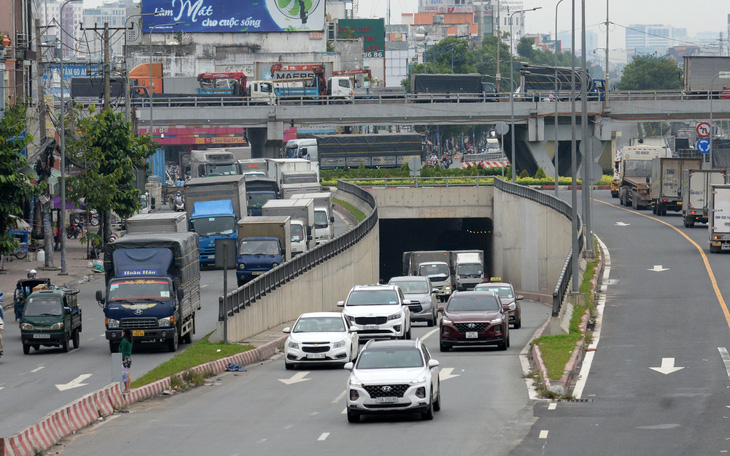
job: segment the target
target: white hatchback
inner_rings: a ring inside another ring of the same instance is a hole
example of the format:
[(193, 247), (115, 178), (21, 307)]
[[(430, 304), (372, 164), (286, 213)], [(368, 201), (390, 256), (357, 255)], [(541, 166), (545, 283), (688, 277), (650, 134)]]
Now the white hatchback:
[(342, 314), (337, 312), (303, 313), (297, 320), (292, 328), (287, 327), (282, 330), (289, 335), (284, 347), (285, 355), (285, 368), (290, 369), (303, 364), (324, 364), (335, 363), (341, 365), (356, 359), (359, 347), (358, 333), (351, 329), (349, 324)]

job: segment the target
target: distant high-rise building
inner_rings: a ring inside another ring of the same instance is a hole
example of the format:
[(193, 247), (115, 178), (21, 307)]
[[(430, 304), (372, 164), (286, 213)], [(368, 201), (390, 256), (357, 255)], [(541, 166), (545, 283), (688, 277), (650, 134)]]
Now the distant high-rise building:
[(634, 24), (626, 28), (625, 35), (626, 49), (629, 55), (650, 55), (654, 54), (660, 57), (666, 55), (669, 48), (677, 45), (686, 44), (687, 36), (687, 30), (684, 28), (676, 28), (671, 26), (661, 25)]
[(64, 58), (75, 57), (83, 47), (81, 44), (83, 42), (80, 27), (83, 16), (83, 3), (69, 2), (63, 9), (63, 17), (60, 16), (61, 8), (64, 2), (56, 2), (46, 1), (37, 4), (37, 13), (40, 18), (41, 25), (49, 26), (44, 36), (45, 43), (53, 46), (58, 50), (62, 50)]

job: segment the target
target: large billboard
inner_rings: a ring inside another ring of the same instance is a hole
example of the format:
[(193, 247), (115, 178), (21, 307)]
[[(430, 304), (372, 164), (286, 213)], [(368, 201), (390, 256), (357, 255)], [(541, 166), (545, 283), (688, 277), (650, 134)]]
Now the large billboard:
[(143, 16), (143, 33), (181, 32), (190, 33), (212, 32), (221, 33), (323, 31), (325, 24), (325, 0), (263, 0), (251, 1), (229, 0), (142, 0), (142, 14), (158, 14), (154, 16)]
[(341, 19), (336, 22), (338, 27), (337, 34), (338, 38), (348, 37), (348, 30), (352, 32), (352, 36), (356, 38), (363, 37), (363, 50), (365, 58), (385, 57), (385, 36), (384, 19)]

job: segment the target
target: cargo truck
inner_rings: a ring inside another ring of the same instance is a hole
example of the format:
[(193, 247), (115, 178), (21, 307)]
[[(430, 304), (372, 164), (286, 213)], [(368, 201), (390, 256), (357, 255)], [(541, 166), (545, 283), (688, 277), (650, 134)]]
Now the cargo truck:
[(317, 174), (317, 179), (319, 182), (319, 166), (316, 160), (309, 160), (298, 158), (285, 158), (281, 159), (271, 159), (267, 160), (267, 175), (275, 180), (281, 188), (283, 181), (283, 174), (288, 172), (305, 171), (315, 171)]
[(389, 168), (400, 167), (414, 159), (419, 163), (416, 167), (420, 168), (420, 163), (426, 160), (423, 136), (418, 133), (380, 133), (378, 134), (349, 134), (327, 135), (314, 135), (315, 144), (311, 143), (312, 139), (300, 140), (290, 140), (286, 146), (286, 157), (300, 157), (309, 156), (312, 162), (318, 162), (319, 169), (345, 168), (344, 167), (356, 168), (362, 165), (368, 168)]
[(279, 197), (279, 187), (274, 179), (266, 177), (246, 177), (246, 195), (248, 216), (262, 216), (262, 206), (268, 201)]
[(28, 355), (32, 346), (36, 351), (42, 346), (61, 347), (63, 352), (68, 352), (71, 341), (75, 349), (80, 347), (80, 333), (82, 329), (82, 311), (78, 304), (78, 289), (64, 288), (53, 288), (55, 289), (34, 291), (28, 297), (21, 317), (20, 328), (23, 353)]
[[(581, 97), (583, 72), (579, 69), (574, 72), (572, 68), (524, 64), (520, 70), (520, 84), (518, 96), (527, 97), (535, 101), (567, 100), (571, 95), (574, 80), (577, 97)], [(604, 100), (606, 90), (605, 79), (593, 78), (589, 74), (585, 74), (587, 100)], [(556, 81), (556, 74), (558, 94), (555, 93)]]
[(694, 227), (695, 223), (708, 223), (708, 206), (711, 188), (713, 185), (724, 184), (726, 181), (726, 170), (715, 170), (685, 169), (682, 184), (682, 214), (685, 227)]
[(184, 213), (172, 212), (165, 212), (161, 213), (138, 214), (125, 220), (127, 233), (155, 232), (157, 233), (180, 232), (186, 232), (188, 229), (186, 216)]
[(239, 174), (241, 174), (248, 178), (268, 177), (267, 170), (267, 160), (262, 158), (250, 158), (246, 159), (241, 159), (237, 161)]
[(713, 253), (730, 250), (730, 184), (711, 185), (708, 213), (709, 211), (708, 226), (710, 252)]
[(319, 182), (318, 175), (315, 171), (295, 171), (283, 173), (279, 193), (281, 199), (286, 199), (291, 198), (293, 194), (308, 193), (316, 193), (321, 190), (321, 186)]
[(653, 213), (659, 216), (666, 215), (667, 210), (676, 211), (682, 211), (682, 203), (681, 190), (683, 185), (682, 181), (684, 174), (684, 170), (701, 168), (702, 162), (702, 158), (688, 158), (661, 157), (652, 159), (651, 189), (652, 207)]
[(451, 252), (447, 251), (414, 251), (403, 253), (403, 276), (414, 275), (427, 277), (431, 281), (433, 289), (437, 290), (437, 296), (441, 302), (446, 301), (451, 294), (454, 286), (453, 273), (451, 265)]
[(483, 76), (477, 73), (465, 74), (439, 74), (415, 73), (411, 75), (410, 86), (410, 92), (416, 96), (417, 100), (423, 98), (424, 101), (453, 102), (461, 102), (470, 101), (474, 102), (483, 101), (487, 101), (485, 94), (493, 96), (493, 94), (485, 92), (488, 86), (483, 83)]
[(291, 233), (290, 216), (262, 216), (258, 217), (248, 217), (238, 221), (238, 236), (240, 240), (236, 261), (237, 265), (236, 270), (237, 283), (239, 287), (256, 277), (265, 273), (283, 263), (291, 259)]
[(714, 98), (720, 97), (724, 86), (730, 85), (721, 78), (716, 77), (722, 72), (730, 72), (730, 57), (724, 56), (684, 56), (684, 92), (689, 95), (693, 94), (698, 95), (707, 96), (711, 93)]
[(129, 234), (112, 243), (106, 244), (104, 251), (104, 264), (106, 295), (97, 289), (96, 299), (104, 311), (106, 326), (105, 335), (112, 353), (118, 351), (123, 329), (131, 330), (136, 343), (153, 342), (165, 344), (170, 352), (176, 351), (179, 343), (190, 343), (195, 330), (195, 314), (201, 307), (198, 237), (196, 233), (145, 233)]
[(315, 193), (305, 193), (292, 195), (291, 199), (312, 199), (314, 202), (314, 235), (317, 243), (325, 242), (334, 238), (334, 207), (332, 201), (332, 192), (317, 192)]
[(190, 152), (190, 174), (192, 178), (197, 178), (211, 176), (220, 176), (235, 175), (239, 174), (238, 164), (233, 153), (228, 151), (206, 150), (194, 150)]
[(231, 200), (236, 216), (236, 221), (246, 215), (246, 189), (244, 176), (236, 175), (199, 178), (193, 178), (186, 182), (185, 187), (185, 207), (187, 216), (189, 221), (192, 214), (193, 208), (193, 204), (198, 201)]
[(200, 263), (201, 266), (211, 266), (215, 265), (215, 244), (218, 239), (233, 239), (235, 244), (238, 245), (236, 223), (240, 219), (233, 207), (232, 200), (215, 200), (213, 201), (197, 201), (193, 203), (193, 210), (189, 222), (189, 231), (197, 233), (199, 241)]
[(314, 237), (314, 202), (310, 199), (278, 199), (276, 200), (270, 200), (265, 203), (262, 209), (263, 216), (289, 216), (291, 219), (291, 246), (292, 256), (298, 255), (314, 248), (316, 244)]
[(455, 287), (458, 291), (471, 290), (478, 284), (483, 282), (485, 278), (484, 263), (484, 252), (481, 250), (465, 250), (463, 251), (452, 251), (451, 254), (454, 271)]
[(631, 205), (635, 210), (648, 208), (651, 204), (650, 183), (652, 168), (652, 159), (663, 156), (666, 152), (663, 147), (639, 144), (624, 147), (620, 150), (619, 175), (617, 186), (618, 190), (618, 196), (622, 205), (627, 206)]

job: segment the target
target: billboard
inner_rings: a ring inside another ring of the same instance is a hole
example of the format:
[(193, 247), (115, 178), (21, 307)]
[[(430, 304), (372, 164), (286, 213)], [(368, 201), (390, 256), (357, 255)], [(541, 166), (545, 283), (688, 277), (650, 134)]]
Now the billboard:
[(158, 33), (171, 32), (198, 33), (275, 32), (324, 31), (325, 21), (325, 0), (261, 0), (252, 2), (233, 0), (142, 0), (142, 14), (158, 14), (154, 16), (143, 16), (142, 29), (144, 33), (154, 32)]
[(338, 38), (344, 38), (348, 36), (348, 30), (350, 30), (355, 38), (363, 37), (363, 50), (365, 58), (385, 57), (385, 40), (384, 19), (379, 19), (341, 19), (336, 22), (338, 27), (337, 34)]

